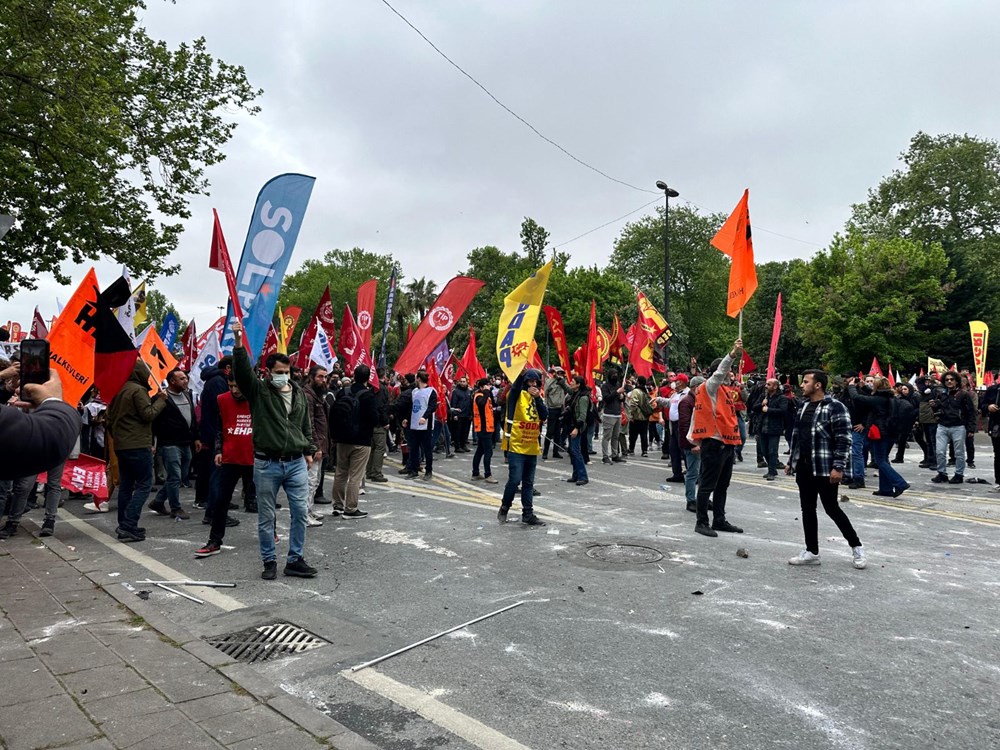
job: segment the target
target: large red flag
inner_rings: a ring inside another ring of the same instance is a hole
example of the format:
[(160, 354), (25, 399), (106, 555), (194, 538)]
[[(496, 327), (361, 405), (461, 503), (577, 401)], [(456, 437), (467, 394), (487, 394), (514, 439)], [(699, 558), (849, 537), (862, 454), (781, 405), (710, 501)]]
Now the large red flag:
[(461, 368), (473, 383), (481, 378), (486, 377), (486, 372), (479, 361), (476, 353), (477, 345), (476, 337), (474, 329), (470, 326), (469, 333), (469, 341), (466, 350), (459, 363)]
[(308, 325), (304, 331), (300, 340), (300, 344), (297, 354), (297, 365), (304, 369), (308, 367), (311, 352), (316, 335), (317, 327), (321, 325), (324, 332), (331, 342), (335, 339), (336, 327), (329, 288), (328, 284), (322, 296)]
[(48, 335), (48, 330), (37, 306), (35, 306), (30, 332), (31, 338), (40, 339), (45, 339)]
[(360, 286), (357, 293), (357, 313), (356, 324), (362, 339), (362, 343), (365, 349), (370, 351), (372, 334), (373, 320), (376, 296), (377, 280), (371, 279)]
[(196, 326), (193, 318), (187, 326), (181, 336), (181, 340), (183, 355), (182, 359), (179, 365), (181, 369), (187, 372), (193, 367), (198, 355)]
[(773, 326), (766, 377), (769, 379), (775, 378), (776, 366), (776, 352), (780, 336), (783, 318), (782, 317), (782, 296), (780, 291), (777, 298), (776, 312)]
[(223, 272), (226, 278), (230, 299), (232, 303), (234, 314), (237, 320), (242, 320), (243, 316), (238, 296), (235, 276), (229, 252), (225, 241), (217, 211), (213, 208), (214, 221), (212, 241), (210, 252), (209, 268)]
[(338, 354), (342, 357), (345, 373), (351, 374), (358, 363), (363, 347), (362, 340), (349, 305), (345, 304), (342, 316), (340, 336), (337, 347)]
[(742, 356), (740, 364), (738, 369), (741, 376), (748, 373), (756, 371), (756, 365), (746, 350), (744, 350)]
[(624, 358), (624, 353), (623, 349), (629, 346), (626, 333), (621, 324), (616, 313), (613, 319), (613, 327), (610, 335), (611, 341), (611, 350), (613, 355), (619, 358)]
[(883, 376), (883, 373), (877, 359), (877, 356), (873, 357), (873, 361), (869, 371), (869, 375)]
[(278, 353), (279, 350), (277, 333), (272, 322), (267, 332), (260, 356), (263, 361), (266, 361), (267, 357), (272, 354)]
[(588, 336), (585, 353), (584, 366), (584, 370), (583, 374), (587, 384), (592, 390), (594, 386), (594, 370), (599, 368), (601, 363), (599, 349), (596, 319), (596, 302), (592, 299)]
[(568, 374), (572, 369), (568, 347), (568, 343), (565, 330), (560, 312), (556, 308), (549, 306), (543, 306), (543, 311), (546, 317), (551, 333), (560, 364)]
[(748, 188), (732, 213), (711, 241), (712, 245), (731, 258), (731, 262), (727, 306), (727, 314), (731, 317), (736, 317), (758, 287), (754, 260), (750, 221), (748, 207)]
[(469, 277), (459, 276), (449, 281), (404, 348), (394, 367), (397, 372), (402, 373), (415, 372), (417, 368), (453, 328), (475, 295), (484, 285), (483, 281)]

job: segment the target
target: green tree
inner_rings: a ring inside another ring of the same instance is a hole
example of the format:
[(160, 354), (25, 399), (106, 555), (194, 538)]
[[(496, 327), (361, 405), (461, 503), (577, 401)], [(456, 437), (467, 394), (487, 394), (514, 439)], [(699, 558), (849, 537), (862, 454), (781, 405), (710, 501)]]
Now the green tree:
[(794, 316), (804, 344), (818, 350), (822, 364), (837, 371), (866, 369), (873, 355), (897, 365), (914, 365), (925, 358), (928, 333), (920, 329), (921, 318), (929, 311), (941, 309), (954, 283), (955, 275), (940, 244), (925, 245), (906, 239), (866, 238), (856, 233), (836, 237), (828, 250), (819, 252), (810, 263), (797, 266), (790, 273), (793, 290), (788, 301), (788, 310)]
[(527, 264), (538, 267), (546, 263), (546, 255), (545, 250), (548, 244), (549, 232), (529, 217), (525, 217), (521, 226), (520, 237)]
[(9, 297), (16, 289), (35, 289), (38, 275), (49, 272), (62, 284), (70, 283), (61, 264), (110, 257), (147, 279), (179, 270), (165, 262), (177, 246), (182, 224), (169, 222), (190, 217), (189, 196), (208, 193), (205, 168), (222, 161), (239, 109), (254, 115), (259, 109), (251, 104), (260, 93), (249, 85), (243, 68), (218, 61), (207, 52), (204, 37), (174, 49), (149, 37), (137, 18), (144, 5), (141, 0), (7, 0), (0, 15), (0, 193), (0, 213), (13, 214), (18, 223), (2, 242), (5, 272), (0, 278), (0, 297)]
[(417, 322), (423, 319), (439, 295), (439, 291), (435, 282), (424, 277), (410, 281), (406, 286), (404, 293), (408, 300), (411, 310), (417, 314)]
[[(996, 141), (951, 134), (933, 136), (918, 131), (901, 157), (904, 166), (882, 180), (869, 194), (865, 203), (855, 205), (848, 228), (866, 236), (883, 238), (902, 237), (926, 246), (941, 245), (956, 277), (943, 306), (922, 315), (918, 325), (929, 354), (953, 361), (971, 363), (968, 321), (978, 318), (993, 324), (1000, 316), (1000, 265), (996, 261), (1000, 246), (1000, 145)], [(995, 346), (989, 359), (992, 366), (1000, 365), (1000, 351)]]
[[(670, 324), (674, 334), (670, 348), (671, 366), (686, 366), (692, 355), (701, 361), (710, 360), (728, 350), (736, 333), (735, 323), (726, 316), (725, 306), (728, 287), (729, 260), (708, 243), (726, 218), (723, 214), (702, 215), (689, 206), (681, 206), (670, 210)], [(659, 310), (663, 311), (663, 277), (664, 259), (663, 236), (663, 208), (657, 208), (656, 213), (627, 224), (616, 240), (608, 269), (639, 288)], [(633, 321), (623, 322), (627, 327)]]
[[(295, 330), (290, 336), (289, 349), (294, 351), (320, 300), (325, 289), (329, 285), (333, 310), (339, 331), (341, 317), (345, 304), (349, 304), (353, 312), (357, 314), (357, 289), (372, 277), (379, 281), (376, 296), (375, 313), (373, 318), (372, 345), (377, 352), (381, 345), (381, 330), (384, 319), (387, 296), (388, 282), (396, 262), (391, 254), (374, 253), (360, 248), (354, 248), (348, 251), (336, 249), (327, 252), (322, 260), (307, 259), (296, 272), (285, 277), (280, 296), (280, 308), (296, 305), (303, 309)], [(387, 342), (387, 348), (399, 347), (399, 338), (392, 334)], [(401, 296), (397, 287), (397, 306)], [(397, 276), (397, 285), (402, 277)]]

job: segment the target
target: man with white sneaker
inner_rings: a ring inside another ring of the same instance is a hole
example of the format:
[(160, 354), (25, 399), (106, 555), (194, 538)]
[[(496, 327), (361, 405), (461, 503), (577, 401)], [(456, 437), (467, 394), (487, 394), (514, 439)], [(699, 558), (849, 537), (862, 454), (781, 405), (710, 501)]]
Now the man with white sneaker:
[(854, 568), (862, 569), (867, 566), (865, 551), (849, 519), (840, 506), (838, 495), (839, 486), (846, 476), (850, 479), (852, 426), (847, 406), (827, 395), (828, 375), (820, 370), (806, 370), (803, 375), (802, 390), (806, 403), (797, 414), (791, 442), (791, 454), (786, 466), (786, 474), (795, 473), (800, 495), (801, 512), (806, 548), (788, 561), (790, 565), (800, 566), (820, 564), (818, 539), (817, 498), (821, 501), (825, 512), (835, 523), (852, 550)]

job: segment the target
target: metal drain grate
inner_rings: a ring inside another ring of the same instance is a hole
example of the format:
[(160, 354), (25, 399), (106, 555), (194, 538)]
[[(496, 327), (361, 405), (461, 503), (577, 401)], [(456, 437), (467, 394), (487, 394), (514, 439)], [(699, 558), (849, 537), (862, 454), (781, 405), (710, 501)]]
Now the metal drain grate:
[(255, 627), (241, 632), (208, 638), (207, 642), (238, 661), (251, 663), (265, 661), (300, 653), (326, 645), (328, 642), (294, 625), (287, 623), (277, 623)]
[(604, 562), (623, 564), (645, 564), (658, 562), (663, 559), (664, 555), (654, 548), (639, 545), (625, 544), (595, 544), (587, 548), (586, 555), (590, 558)]

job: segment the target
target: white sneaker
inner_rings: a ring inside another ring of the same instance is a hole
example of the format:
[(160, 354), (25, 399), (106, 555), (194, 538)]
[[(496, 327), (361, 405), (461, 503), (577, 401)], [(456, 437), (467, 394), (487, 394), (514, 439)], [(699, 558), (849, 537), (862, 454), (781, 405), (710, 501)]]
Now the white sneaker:
[(90, 512), (105, 513), (109, 511), (108, 503), (106, 502), (98, 506), (96, 503), (85, 503), (83, 506), (84, 509)]
[(323, 525), (323, 521), (319, 517), (312, 513), (307, 514), (306, 523), (307, 527), (317, 527)]
[(996, 493), (1000, 493), (1000, 484), (996, 484), (993, 488), (990, 489), (990, 491)]
[(863, 569), (867, 567), (867, 560), (863, 546), (852, 547), (853, 559), (853, 564), (856, 569)]
[(790, 565), (798, 566), (807, 565), (821, 565), (820, 555), (814, 554), (807, 550), (803, 550), (800, 554), (788, 560)]
[(363, 488), (362, 487), (359, 491), (359, 495), (361, 496), (366, 495), (366, 490)]

